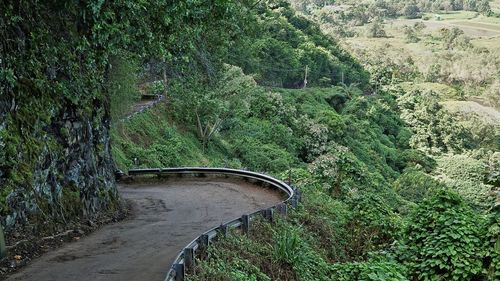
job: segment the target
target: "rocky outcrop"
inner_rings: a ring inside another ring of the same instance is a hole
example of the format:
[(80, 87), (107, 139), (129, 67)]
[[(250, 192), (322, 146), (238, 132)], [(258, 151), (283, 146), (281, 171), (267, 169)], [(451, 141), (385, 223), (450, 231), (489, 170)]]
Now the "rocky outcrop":
[(45, 228), (58, 230), (54, 227), (83, 218), (93, 218), (114, 207), (117, 197), (113, 174), (114, 169), (110, 149), (110, 114), (108, 96), (105, 88), (106, 74), (109, 67), (108, 58), (113, 48), (109, 48), (111, 39), (98, 28), (106, 20), (100, 18), (100, 4), (92, 5), (79, 2), (57, 1), (7, 1), (0, 3), (0, 36), (2, 40), (0, 47), (0, 222), (8, 229), (27, 225), (36, 232)]
[(10, 95), (2, 92), (0, 99), (0, 207), (3, 225), (10, 229), (16, 226), (31, 223), (39, 227), (47, 222), (62, 223), (82, 217), (92, 218), (114, 206), (117, 198), (113, 172), (114, 168), (110, 148), (110, 138), (109, 107), (105, 99), (95, 99), (89, 102), (76, 105), (72, 102), (63, 98), (54, 98), (47, 95)]

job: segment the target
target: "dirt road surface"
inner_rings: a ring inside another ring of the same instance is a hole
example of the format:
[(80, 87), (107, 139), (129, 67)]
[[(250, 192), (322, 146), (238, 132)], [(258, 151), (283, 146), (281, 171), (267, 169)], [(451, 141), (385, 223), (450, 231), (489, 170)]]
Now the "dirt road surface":
[(76, 242), (70, 243), (37, 259), (6, 280), (13, 281), (97, 281), (101, 280), (120, 281), (132, 280), (143, 281), (163, 281), (170, 266), (180, 250), (193, 239), (208, 229), (246, 213), (274, 205), (282, 199), (278, 193), (247, 182), (233, 179), (207, 178), (175, 179), (160, 183), (119, 185), (119, 190), (123, 198), (130, 200), (133, 206), (131, 216), (124, 221), (109, 225)]

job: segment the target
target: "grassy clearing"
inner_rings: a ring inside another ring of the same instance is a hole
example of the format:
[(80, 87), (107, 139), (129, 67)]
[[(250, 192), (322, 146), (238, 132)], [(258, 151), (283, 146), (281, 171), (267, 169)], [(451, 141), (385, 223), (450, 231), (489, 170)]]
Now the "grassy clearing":
[(500, 25), (496, 24), (484, 23), (480, 22), (468, 21), (460, 21), (458, 22), (454, 22), (455, 25), (464, 26), (469, 26), (474, 27), (479, 29), (483, 29), (496, 31), (500, 32)]
[(465, 115), (475, 114), (477, 115), (486, 122), (494, 124), (500, 125), (500, 112), (491, 107), (484, 106), (474, 101), (446, 101), (441, 104), (449, 111), (461, 113)]
[(441, 13), (425, 13), (422, 18), (430, 18), (430, 19), (439, 17), (442, 20), (447, 20), (468, 19), (472, 19), (477, 17), (479, 13), (472, 11), (449, 11), (451, 12)]
[(493, 21), (484, 21), (484, 18), (480, 19), (462, 20), (429, 20), (425, 21), (418, 19), (419, 20), (411, 19), (399, 19), (390, 21), (391, 25), (398, 27), (401, 27), (405, 25), (412, 25), (418, 22), (423, 22), (426, 26), (424, 32), (429, 33), (435, 32), (443, 28), (447, 28), (450, 29), (454, 27), (457, 27), (463, 30), (465, 34), (471, 37), (477, 38), (478, 37), (491, 37), (500, 35), (500, 23)]

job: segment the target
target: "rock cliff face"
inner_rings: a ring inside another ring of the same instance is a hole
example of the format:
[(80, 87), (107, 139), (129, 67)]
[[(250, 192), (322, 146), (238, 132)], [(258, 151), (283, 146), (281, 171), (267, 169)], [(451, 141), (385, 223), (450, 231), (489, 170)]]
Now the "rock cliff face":
[(115, 38), (100, 28), (109, 21), (104, 17), (113, 13), (101, 13), (102, 2), (85, 3), (78, 1), (21, 1), (7, 0), (0, 3), (0, 79), (0, 222), (8, 229), (28, 224), (37, 229), (49, 228), (85, 217), (92, 218), (113, 207), (117, 198), (113, 174), (114, 169), (110, 149), (109, 118), (109, 98), (104, 87), (109, 66), (108, 57), (117, 48)]
[(3, 225), (8, 229), (22, 224), (31, 223), (38, 226), (45, 225), (49, 227), (51, 223), (66, 222), (82, 216), (90, 218), (113, 206), (117, 198), (113, 174), (114, 166), (111, 156), (109, 128), (109, 107), (105, 99), (95, 99), (88, 104), (75, 105), (70, 101), (63, 98), (54, 98), (47, 95), (31, 95), (22, 91), (14, 91), (18, 94), (1, 93), (0, 100), (0, 205)]

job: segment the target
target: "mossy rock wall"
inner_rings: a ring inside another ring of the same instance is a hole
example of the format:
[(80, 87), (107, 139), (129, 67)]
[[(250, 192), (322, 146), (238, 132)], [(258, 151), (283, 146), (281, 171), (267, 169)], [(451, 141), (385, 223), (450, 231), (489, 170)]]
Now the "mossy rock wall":
[(105, 101), (96, 99), (88, 104), (75, 105), (62, 99), (52, 99), (46, 95), (38, 97), (27, 94), (18, 96), (2, 95), (0, 99), (0, 181), (1, 190), (0, 209), (4, 225), (8, 228), (34, 220), (67, 221), (79, 216), (92, 217), (113, 204), (117, 197), (113, 173), (114, 167), (110, 152), (109, 123), (109, 111)]
[(118, 198), (113, 175), (114, 167), (110, 152), (109, 121), (109, 98), (104, 87), (108, 65), (109, 43), (100, 36), (108, 36), (96, 28), (102, 25), (99, 2), (89, 4), (67, 1), (19, 1), (7, 0), (0, 4), (0, 86), (0, 221), (8, 231), (17, 226), (29, 224), (38, 229), (67, 223), (83, 217), (93, 218), (114, 205)]

